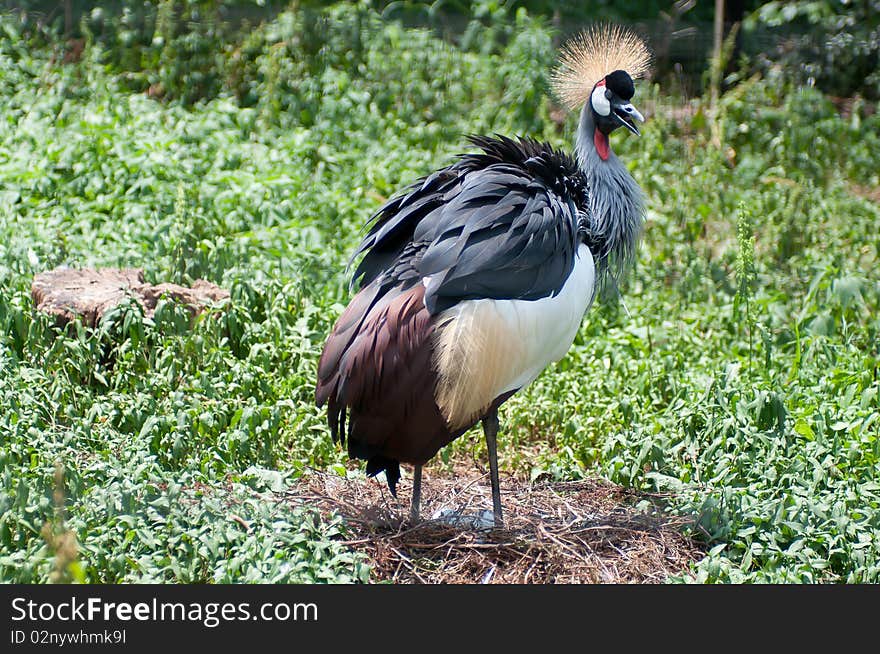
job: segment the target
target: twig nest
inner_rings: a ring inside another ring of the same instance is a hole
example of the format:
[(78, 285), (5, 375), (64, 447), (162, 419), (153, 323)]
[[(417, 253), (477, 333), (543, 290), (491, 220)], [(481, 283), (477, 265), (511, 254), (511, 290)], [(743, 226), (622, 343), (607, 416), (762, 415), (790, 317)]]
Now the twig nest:
[(433, 517), (414, 524), (409, 521), (409, 487), (404, 480), (398, 499), (391, 497), (383, 483), (361, 477), (344, 477), (313, 471), (300, 479), (288, 492), (279, 494), (280, 500), (317, 509), (323, 513), (341, 515), (349, 529), (347, 546), (370, 557), (374, 580), (401, 583), (662, 583), (670, 576), (686, 574), (691, 564), (704, 556), (699, 545), (684, 534), (691, 521), (662, 513), (661, 496), (641, 494), (599, 479), (565, 482), (530, 482), (502, 476), (501, 483), (506, 527), (495, 529), (491, 505), (491, 490), (487, 476), (462, 466), (451, 475), (428, 467), (423, 470), (422, 513)]

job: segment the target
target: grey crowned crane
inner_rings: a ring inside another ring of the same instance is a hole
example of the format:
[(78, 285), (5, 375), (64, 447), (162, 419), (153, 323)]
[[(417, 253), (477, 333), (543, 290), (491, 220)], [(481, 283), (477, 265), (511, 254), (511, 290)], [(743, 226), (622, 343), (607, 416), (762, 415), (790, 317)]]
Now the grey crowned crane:
[(368, 476), (383, 472), (395, 497), (401, 462), (414, 465), (411, 519), (418, 521), (422, 464), (481, 420), (488, 448), (495, 526), (503, 526), (496, 449), (499, 406), (567, 353), (603, 279), (616, 276), (632, 261), (643, 220), (643, 199), (639, 187), (610, 148), (609, 135), (621, 126), (638, 136), (635, 121), (645, 121), (631, 103), (635, 79), (647, 72), (651, 55), (642, 41), (628, 30), (608, 25), (591, 28), (565, 46), (552, 82), (557, 94), (570, 109), (581, 109), (574, 157), (527, 138), (470, 137), (478, 152), (461, 155), (454, 163), (421, 179), (379, 209), (353, 259), (363, 255), (351, 282), (358, 290), (330, 333), (318, 365), (317, 406), (328, 405), (328, 421), (333, 439), (347, 445), (349, 458), (365, 459)]

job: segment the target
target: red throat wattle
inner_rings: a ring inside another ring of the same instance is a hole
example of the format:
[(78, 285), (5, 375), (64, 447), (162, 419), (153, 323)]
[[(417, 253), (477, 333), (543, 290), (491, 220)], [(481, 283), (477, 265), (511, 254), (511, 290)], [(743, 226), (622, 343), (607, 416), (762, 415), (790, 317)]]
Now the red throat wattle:
[(594, 130), (594, 145), (601, 159), (605, 161), (608, 159), (610, 152), (609, 140), (607, 134), (602, 133), (598, 128)]

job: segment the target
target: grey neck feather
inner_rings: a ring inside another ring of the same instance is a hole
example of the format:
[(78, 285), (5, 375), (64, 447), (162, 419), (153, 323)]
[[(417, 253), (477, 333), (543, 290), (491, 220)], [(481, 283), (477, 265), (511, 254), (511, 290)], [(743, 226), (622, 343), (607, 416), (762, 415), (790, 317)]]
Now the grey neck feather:
[(616, 280), (633, 260), (644, 219), (643, 194), (625, 166), (610, 149), (608, 160), (602, 160), (597, 151), (594, 142), (595, 125), (589, 101), (582, 110), (576, 137), (576, 152), (579, 165), (588, 180), (590, 192), (591, 216), (587, 216), (586, 232), (589, 239), (601, 244), (600, 252), (594, 252), (598, 269), (604, 273), (609, 273)]

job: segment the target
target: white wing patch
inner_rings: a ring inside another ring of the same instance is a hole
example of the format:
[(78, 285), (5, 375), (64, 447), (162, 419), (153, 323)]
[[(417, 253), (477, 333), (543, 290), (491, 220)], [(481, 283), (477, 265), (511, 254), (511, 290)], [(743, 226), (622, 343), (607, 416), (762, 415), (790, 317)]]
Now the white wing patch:
[(562, 358), (571, 346), (585, 313), (592, 301), (595, 288), (595, 268), (592, 256), (587, 246), (582, 244), (578, 249), (573, 269), (558, 295), (537, 300), (499, 300), (487, 299), (463, 301), (438, 315), (434, 338), (434, 364), (438, 374), (436, 401), (450, 428), (455, 429), (468, 426), (481, 417), (498, 396), (527, 386), (551, 363)]

